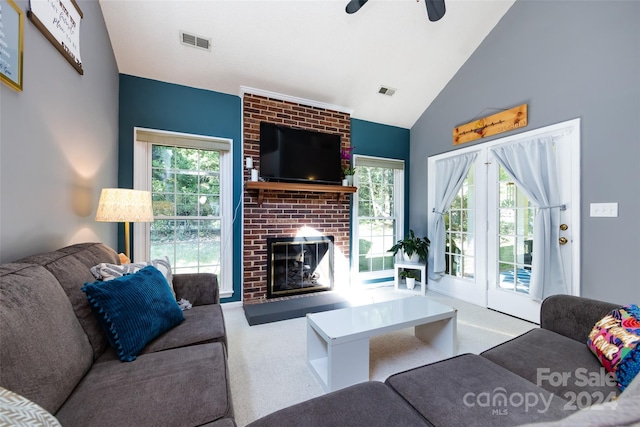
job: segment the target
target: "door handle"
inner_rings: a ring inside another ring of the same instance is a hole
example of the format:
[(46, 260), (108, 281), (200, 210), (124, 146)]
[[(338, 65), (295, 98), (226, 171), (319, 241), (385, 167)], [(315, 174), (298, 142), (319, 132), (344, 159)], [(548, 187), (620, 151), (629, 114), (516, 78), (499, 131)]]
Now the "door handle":
[(562, 245), (566, 245), (564, 244), (568, 243), (568, 239), (564, 237), (560, 237), (559, 240), (559, 244)]
[(566, 224), (561, 224), (560, 226), (560, 230), (565, 231), (568, 229), (568, 225)]

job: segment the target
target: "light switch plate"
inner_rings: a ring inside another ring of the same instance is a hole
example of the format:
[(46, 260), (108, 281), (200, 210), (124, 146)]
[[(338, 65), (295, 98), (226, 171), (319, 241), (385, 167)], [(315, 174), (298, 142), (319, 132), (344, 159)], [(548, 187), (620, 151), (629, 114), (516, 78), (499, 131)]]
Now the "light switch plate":
[(618, 203), (590, 203), (590, 217), (618, 217)]

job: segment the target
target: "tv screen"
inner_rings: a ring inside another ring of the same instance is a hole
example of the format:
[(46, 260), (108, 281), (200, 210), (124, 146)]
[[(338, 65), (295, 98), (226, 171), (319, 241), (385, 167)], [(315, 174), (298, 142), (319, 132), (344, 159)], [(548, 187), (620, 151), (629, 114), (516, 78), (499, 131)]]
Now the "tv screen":
[(341, 180), (341, 160), (340, 156), (341, 140), (340, 135), (298, 129), (270, 123), (260, 122), (260, 176), (268, 180), (275, 181), (302, 182), (314, 182), (326, 184), (339, 184)]

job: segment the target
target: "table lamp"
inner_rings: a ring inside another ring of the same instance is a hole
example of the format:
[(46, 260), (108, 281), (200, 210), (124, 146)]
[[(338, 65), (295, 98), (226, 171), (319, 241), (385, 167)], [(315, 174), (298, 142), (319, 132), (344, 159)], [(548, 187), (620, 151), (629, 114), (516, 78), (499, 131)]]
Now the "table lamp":
[(129, 222), (153, 222), (154, 219), (153, 214), (151, 193), (146, 191), (116, 188), (104, 188), (101, 193), (95, 220), (101, 222), (125, 222), (125, 255), (130, 258), (130, 249)]

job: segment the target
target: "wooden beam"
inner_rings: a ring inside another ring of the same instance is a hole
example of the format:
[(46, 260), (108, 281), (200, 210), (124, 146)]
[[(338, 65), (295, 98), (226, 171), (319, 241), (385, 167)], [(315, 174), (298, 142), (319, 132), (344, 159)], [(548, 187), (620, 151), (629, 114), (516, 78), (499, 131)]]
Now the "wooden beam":
[(527, 103), (522, 105), (459, 126), (453, 129), (453, 146), (457, 145), (519, 128), (527, 126), (528, 122), (528, 114)]

